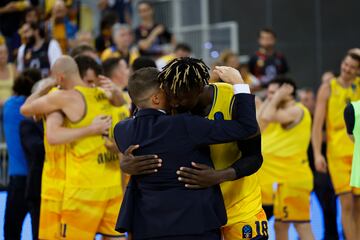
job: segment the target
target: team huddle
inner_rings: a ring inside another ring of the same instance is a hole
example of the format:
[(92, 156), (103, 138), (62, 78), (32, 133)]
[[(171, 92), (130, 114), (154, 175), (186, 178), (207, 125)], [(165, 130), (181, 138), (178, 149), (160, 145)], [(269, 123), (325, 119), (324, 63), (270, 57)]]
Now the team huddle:
[(309, 165), (307, 152), (311, 136), (317, 165), (323, 164), (320, 150), (322, 125), (326, 120), (326, 132), (329, 145), (327, 153), (329, 169), (336, 193), (340, 195), (344, 230), (347, 239), (356, 239), (358, 222), (358, 189), (350, 187), (350, 175), (353, 145), (346, 133), (343, 111), (348, 103), (360, 99), (359, 77), (360, 56), (349, 51), (342, 63), (340, 76), (322, 85), (315, 113), (312, 135), (312, 117), (308, 109), (296, 100), (296, 84), (289, 78), (277, 77), (268, 84), (266, 100), (262, 101), (250, 93), (250, 89), (235, 68), (218, 66), (211, 72), (221, 79), (222, 83), (209, 84), (209, 68), (200, 60), (192, 58), (178, 58), (171, 61), (160, 71), (153, 67), (146, 67), (133, 72), (129, 79), (128, 92), (132, 103), (137, 107), (131, 118), (127, 98), (105, 78), (98, 82), (86, 82), (79, 69), (81, 61), (65, 56), (60, 57), (51, 68), (51, 78), (42, 80), (21, 107), (21, 114), (42, 119), (45, 127), (45, 159), (42, 176), (39, 239), (93, 239), (98, 233), (105, 239), (207, 239), (268, 239), (268, 218), (274, 213), (276, 239), (287, 239), (289, 226), (293, 223), (301, 239), (314, 239), (310, 224), (310, 196), (313, 186), (313, 177)]

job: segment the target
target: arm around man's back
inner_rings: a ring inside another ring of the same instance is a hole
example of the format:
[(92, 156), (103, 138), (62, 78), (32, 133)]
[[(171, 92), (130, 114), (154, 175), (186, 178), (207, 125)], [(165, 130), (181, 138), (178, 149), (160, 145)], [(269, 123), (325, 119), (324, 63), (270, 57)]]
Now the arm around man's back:
[(256, 120), (254, 96), (249, 94), (236, 94), (235, 97), (234, 104), (241, 104), (241, 107), (237, 107), (236, 119), (232, 120), (209, 120), (204, 118), (193, 116), (184, 115), (184, 120), (187, 132), (191, 140), (196, 145), (206, 145), (236, 141), (243, 140), (252, 136), (258, 132), (258, 128)]

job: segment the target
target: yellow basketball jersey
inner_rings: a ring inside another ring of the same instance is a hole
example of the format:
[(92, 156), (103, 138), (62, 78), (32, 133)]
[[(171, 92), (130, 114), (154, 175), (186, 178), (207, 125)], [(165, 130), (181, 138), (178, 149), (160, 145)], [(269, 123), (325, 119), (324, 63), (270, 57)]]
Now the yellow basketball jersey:
[(130, 111), (127, 105), (123, 105), (125, 106), (117, 107), (112, 107), (112, 128), (109, 134), (110, 139), (111, 138), (114, 138), (114, 134), (113, 130), (118, 122), (119, 122), (129, 117), (130, 115)]
[[(228, 216), (230, 215), (233, 217), (228, 217), (228, 221), (227, 225), (231, 225), (237, 222), (246, 221), (260, 212), (262, 208), (261, 197), (261, 192), (258, 180), (257, 174), (253, 174), (253, 175), (236, 180), (222, 183), (221, 188), (223, 195), (226, 208), (228, 212)], [(233, 89), (231, 85), (224, 83), (216, 83), (211, 85), (214, 87), (214, 96), (213, 105), (208, 118), (213, 120), (216, 119), (220, 119), (231, 120), (232, 113)], [(216, 169), (224, 169), (232, 165), (241, 155), (236, 142), (224, 144), (217, 144), (210, 147), (212, 160)], [(229, 209), (235, 206), (243, 210), (234, 215), (229, 213)]]
[[(118, 154), (109, 152), (105, 146), (105, 138), (100, 135), (94, 135), (77, 140), (68, 145), (66, 172), (66, 187), (75, 188), (100, 188), (117, 186), (121, 186), (120, 170)], [(113, 116), (113, 107), (105, 96), (104, 91), (98, 88), (91, 88), (78, 86), (74, 88), (82, 95), (85, 102), (86, 110), (85, 114), (82, 119), (77, 122), (72, 122), (67, 119), (66, 126), (70, 128), (80, 128), (90, 125), (95, 117), (102, 115)]]
[[(292, 128), (286, 129), (279, 123), (270, 123), (266, 129), (262, 133), (262, 152), (264, 160), (263, 165), (260, 171), (260, 177), (261, 175), (261, 171), (269, 171), (274, 178), (272, 181), (281, 182), (285, 181), (288, 182), (293, 180), (297, 182), (303, 182), (309, 180), (311, 178), (311, 172), (309, 166), (307, 152), (310, 143), (311, 133), (311, 116), (307, 108), (298, 102), (297, 104), (303, 111), (303, 116), (300, 122)], [(293, 175), (294, 171), (300, 172), (304, 173), (296, 176)], [(271, 180), (269, 179), (261, 179), (262, 182)]]
[[(50, 145), (46, 138), (46, 132), (47, 134), (45, 119), (43, 120), (44, 132), (44, 139), (45, 159), (43, 167), (42, 178), (41, 194), (42, 198), (45, 198), (51, 200), (62, 201), (63, 197), (65, 180), (66, 153), (66, 144), (58, 145)], [(57, 90), (57, 88), (53, 88), (49, 93)]]
[(331, 93), (327, 105), (326, 127), (327, 143), (327, 156), (332, 158), (339, 157), (352, 156), (353, 152), (353, 147), (354, 145), (348, 136), (346, 131), (346, 127), (343, 115), (344, 110), (348, 102), (359, 100), (360, 98), (360, 80), (358, 77), (355, 81), (351, 86), (347, 88), (343, 88), (338, 82), (336, 78), (335, 78), (330, 81)]

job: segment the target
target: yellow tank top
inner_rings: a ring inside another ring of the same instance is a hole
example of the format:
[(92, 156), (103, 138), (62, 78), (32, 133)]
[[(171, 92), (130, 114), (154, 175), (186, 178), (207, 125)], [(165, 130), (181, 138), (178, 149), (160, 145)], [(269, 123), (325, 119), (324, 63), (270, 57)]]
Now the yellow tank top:
[(337, 81), (337, 79), (333, 78), (330, 83), (331, 92), (330, 96), (328, 100), (327, 108), (326, 125), (327, 149), (327, 155), (329, 158), (340, 157), (352, 156), (353, 152), (353, 147), (354, 145), (348, 136), (346, 132), (346, 128), (343, 113), (346, 106), (348, 102), (359, 100), (360, 98), (360, 80), (358, 77), (354, 82), (351, 87), (343, 88)]
[[(58, 201), (62, 201), (63, 197), (65, 181), (66, 152), (66, 144), (58, 145), (50, 145), (46, 139), (46, 132), (47, 134), (45, 118), (43, 122), (44, 130), (44, 139), (45, 159), (43, 167), (42, 178), (42, 185), (41, 196), (46, 199), (49, 199)], [(53, 88), (49, 93), (57, 90), (57, 88)]]
[[(261, 191), (258, 180), (257, 174), (253, 174), (253, 175), (233, 181), (226, 182), (221, 184), (221, 189), (223, 194), (225, 205), (229, 216), (229, 210), (234, 206), (241, 208), (243, 210), (232, 217), (228, 217), (228, 225), (247, 220), (260, 212), (262, 208), (261, 197)], [(226, 120), (231, 120), (232, 112), (233, 88), (231, 85), (224, 83), (216, 83), (211, 85), (214, 87), (214, 98), (212, 108), (208, 117), (210, 119), (215, 119), (222, 118)], [(210, 149), (211, 151), (211, 157), (216, 169), (224, 169), (232, 165), (241, 155), (236, 142), (231, 143), (211, 145)]]
[(110, 138), (114, 138), (114, 132), (112, 131), (117, 123), (129, 117), (130, 116), (130, 112), (128, 106), (126, 105), (119, 107), (113, 107), (112, 118), (112, 129), (109, 134)]
[(14, 77), (13, 68), (12, 64), (8, 64), (7, 67), (7, 68), (9, 72), (9, 78), (5, 79), (0, 79), (0, 100), (5, 100), (11, 96), (12, 94), (12, 88), (14, 81)]
[[(105, 138), (100, 135), (94, 135), (74, 141), (68, 145), (66, 171), (66, 187), (75, 188), (99, 188), (121, 186), (120, 170), (118, 154), (109, 152), (105, 146)], [(86, 110), (85, 114), (81, 120), (77, 122), (66, 121), (66, 126), (70, 128), (80, 128), (90, 125), (95, 117), (102, 115), (113, 116), (113, 108), (109, 101), (106, 97), (104, 91), (98, 88), (91, 88), (78, 86), (74, 88), (82, 95), (85, 102)]]
[(310, 189), (311, 189), (312, 185), (307, 183), (312, 182), (312, 174), (309, 165), (307, 151), (310, 143), (311, 133), (311, 116), (307, 108), (300, 103), (296, 104), (303, 110), (303, 116), (300, 122), (292, 128), (284, 129), (280, 123), (272, 123), (262, 132), (262, 152), (264, 160), (263, 164), (260, 170), (261, 175), (262, 171), (266, 171), (272, 175), (274, 179), (261, 179), (262, 182), (266, 182), (270, 181), (277, 182), (296, 182), (302, 184), (307, 184)]
[(307, 150), (310, 142), (311, 134), (311, 116), (307, 108), (298, 102), (297, 104), (303, 111), (303, 115), (301, 120), (298, 124), (293, 127), (289, 129), (285, 129), (280, 123), (270, 123), (267, 128), (263, 131), (262, 136), (262, 152), (264, 157), (281, 157), (288, 158), (307, 159)]

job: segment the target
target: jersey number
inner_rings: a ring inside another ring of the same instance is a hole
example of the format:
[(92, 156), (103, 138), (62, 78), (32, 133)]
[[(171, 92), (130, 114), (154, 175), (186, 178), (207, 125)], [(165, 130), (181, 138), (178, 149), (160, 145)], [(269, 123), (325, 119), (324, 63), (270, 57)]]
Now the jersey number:
[(284, 209), (283, 210), (284, 218), (288, 218), (288, 211), (286, 206), (282, 208)]
[(268, 225), (267, 221), (257, 221), (255, 222), (256, 226), (256, 231), (258, 236), (268, 236)]

